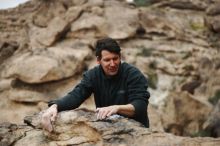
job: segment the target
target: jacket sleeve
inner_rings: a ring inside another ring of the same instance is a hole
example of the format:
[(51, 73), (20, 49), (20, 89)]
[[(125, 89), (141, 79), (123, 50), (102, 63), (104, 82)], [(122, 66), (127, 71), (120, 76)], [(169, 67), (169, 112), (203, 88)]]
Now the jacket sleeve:
[(133, 69), (129, 72), (128, 81), (127, 79), (128, 91), (128, 102), (134, 106), (135, 110), (134, 120), (135, 119), (142, 123), (147, 127), (149, 127), (149, 122), (148, 118), (147, 113), (148, 100), (150, 96), (150, 94), (147, 90), (148, 86), (147, 80), (141, 72), (137, 69)]
[(48, 104), (48, 106), (50, 106), (54, 104), (57, 104), (58, 108), (58, 112), (66, 110), (69, 110), (74, 109), (80, 106), (84, 100), (85, 101), (92, 93), (93, 89), (92, 85), (91, 76), (89, 72), (87, 72), (83, 74), (83, 77), (80, 83), (71, 91), (65, 96), (59, 99), (51, 101)]

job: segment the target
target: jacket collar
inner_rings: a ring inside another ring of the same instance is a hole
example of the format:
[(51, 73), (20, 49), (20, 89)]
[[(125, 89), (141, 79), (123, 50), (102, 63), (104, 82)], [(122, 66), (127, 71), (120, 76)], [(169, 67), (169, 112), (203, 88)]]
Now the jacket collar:
[(110, 76), (106, 76), (104, 71), (101, 65), (99, 65), (99, 67), (101, 71), (101, 73), (104, 78), (104, 79), (108, 80), (113, 79), (118, 79), (120, 77), (121, 73), (122, 68), (121, 70), (122, 66), (121, 68), (122, 64), (121, 66), (122, 63), (120, 62), (118, 71), (116, 75)]

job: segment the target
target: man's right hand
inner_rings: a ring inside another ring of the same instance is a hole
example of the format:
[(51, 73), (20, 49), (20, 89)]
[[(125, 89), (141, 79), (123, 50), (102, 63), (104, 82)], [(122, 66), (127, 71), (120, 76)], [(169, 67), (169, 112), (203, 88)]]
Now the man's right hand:
[(57, 112), (57, 106), (58, 105), (54, 104), (48, 108), (43, 114), (41, 120), (41, 124), (43, 128), (44, 129), (50, 132), (53, 130), (52, 124), (51, 121), (55, 121), (56, 120)]

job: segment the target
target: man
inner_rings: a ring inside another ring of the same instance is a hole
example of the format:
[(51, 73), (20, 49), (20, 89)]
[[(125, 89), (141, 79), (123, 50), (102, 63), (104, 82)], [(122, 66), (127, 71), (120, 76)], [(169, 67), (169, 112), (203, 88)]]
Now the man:
[(81, 81), (74, 89), (61, 99), (50, 101), (48, 105), (50, 106), (43, 115), (41, 123), (46, 130), (51, 131), (53, 130), (50, 121), (54, 121), (57, 115), (57, 112), (61, 111), (74, 109), (78, 107), (94, 92), (95, 105), (96, 103), (97, 119), (101, 120), (106, 118), (112, 115), (117, 114), (130, 118), (134, 119), (142, 123), (145, 127), (149, 127), (149, 122), (147, 114), (148, 98), (149, 100), (150, 95), (146, 88), (148, 88), (147, 81), (143, 74), (139, 70), (133, 66), (121, 61), (120, 47), (116, 41), (110, 38), (106, 38), (97, 41), (96, 46), (96, 52), (97, 62), (99, 65), (91, 69), (84, 73)]

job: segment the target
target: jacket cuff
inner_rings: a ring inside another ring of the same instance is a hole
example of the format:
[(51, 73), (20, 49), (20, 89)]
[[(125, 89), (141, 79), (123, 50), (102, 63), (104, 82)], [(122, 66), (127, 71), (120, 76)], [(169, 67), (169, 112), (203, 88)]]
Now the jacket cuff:
[(59, 111), (60, 113), (60, 108), (58, 107), (60, 107), (57, 101), (55, 100), (51, 101), (48, 102), (48, 107), (52, 106), (54, 104), (58, 105), (57, 106), (58, 113)]
[(134, 106), (135, 110), (135, 116), (134, 114), (135, 118), (139, 119), (143, 118), (141, 117), (147, 113), (147, 104), (149, 104), (142, 100), (136, 100), (130, 103)]

